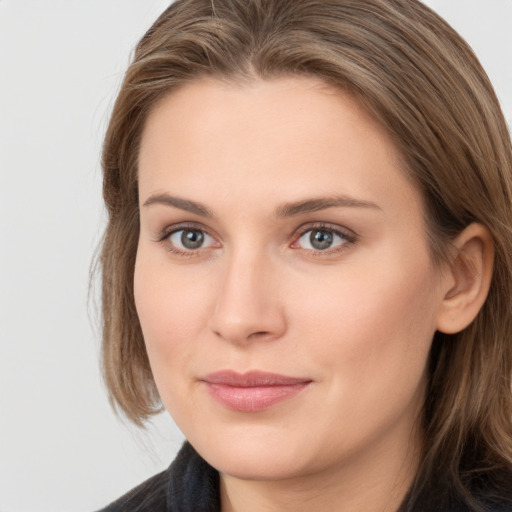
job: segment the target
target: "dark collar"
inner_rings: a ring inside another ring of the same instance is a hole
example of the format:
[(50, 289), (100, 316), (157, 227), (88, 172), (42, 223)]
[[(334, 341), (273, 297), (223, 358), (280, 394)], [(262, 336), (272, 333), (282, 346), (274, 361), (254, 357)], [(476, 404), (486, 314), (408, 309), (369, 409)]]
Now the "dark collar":
[(207, 463), (194, 449), (189, 443), (185, 442), (168, 471), (169, 475), (167, 491), (167, 512), (220, 512), (219, 479), (219, 473)]
[(185, 442), (175, 459), (168, 469), (147, 480), (99, 512), (220, 512), (219, 483), (219, 477), (218, 472), (202, 459), (189, 443)]

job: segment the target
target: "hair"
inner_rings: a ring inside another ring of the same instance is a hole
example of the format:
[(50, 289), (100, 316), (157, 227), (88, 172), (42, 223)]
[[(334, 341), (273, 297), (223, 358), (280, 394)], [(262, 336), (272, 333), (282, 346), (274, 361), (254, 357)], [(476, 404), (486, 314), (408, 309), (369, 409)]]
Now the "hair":
[(112, 404), (139, 426), (161, 408), (134, 303), (133, 278), (139, 231), (137, 164), (141, 133), (149, 113), (163, 96), (188, 83), (205, 77), (227, 81), (270, 80), (285, 76), (315, 77), (354, 96), (391, 134), (402, 155), (405, 171), (424, 196), (428, 237), (434, 263), (445, 259), (451, 239), (472, 222), (480, 222), (490, 230), (496, 247), (493, 276), (487, 300), (471, 325), (456, 335), (435, 334), (430, 355), (429, 380), (423, 417), (424, 447), (419, 472), (401, 510), (483, 510), (500, 503), (512, 503), (512, 339), (512, 153), (510, 136), (490, 81), (469, 46), (443, 19), (417, 0), (178, 0), (165, 10), (139, 42), (117, 98), (106, 135), (102, 160), (104, 175), (103, 192), (108, 211), (108, 221), (101, 251), (103, 332), (102, 352), (104, 376)]

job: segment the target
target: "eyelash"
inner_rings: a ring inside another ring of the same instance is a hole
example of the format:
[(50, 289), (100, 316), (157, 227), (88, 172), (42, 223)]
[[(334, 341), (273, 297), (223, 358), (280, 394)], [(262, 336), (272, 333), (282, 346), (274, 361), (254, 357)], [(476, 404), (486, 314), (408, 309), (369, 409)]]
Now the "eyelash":
[[(326, 256), (334, 254), (338, 254), (344, 251), (357, 242), (358, 236), (351, 230), (323, 222), (318, 222), (316, 223), (301, 227), (300, 231), (294, 237), (294, 241), (290, 246), (295, 249), (294, 245), (305, 235), (311, 231), (318, 231), (328, 233), (339, 237), (345, 241), (343, 243), (334, 247), (322, 250), (318, 249), (301, 249), (306, 251), (312, 256), (321, 258), (322, 256)], [(300, 246), (296, 248), (301, 250)]]
[[(293, 236), (293, 242), (289, 245), (294, 249), (303, 250), (315, 257), (320, 257), (335, 254), (342, 252), (357, 242), (358, 236), (351, 230), (326, 223), (321, 222), (303, 226)], [(166, 228), (158, 237), (156, 241), (164, 245), (169, 252), (181, 257), (191, 257), (198, 256), (202, 250), (207, 249), (207, 247), (201, 247), (196, 250), (182, 250), (178, 248), (170, 242), (170, 237), (174, 234), (187, 230), (200, 232), (210, 237), (215, 240), (215, 236), (211, 234), (202, 226), (191, 223), (186, 223), (173, 226)], [(303, 236), (312, 231), (316, 231), (328, 233), (339, 237), (345, 241), (341, 244), (324, 250), (316, 249), (306, 249), (294, 246)]]
[(191, 223), (186, 223), (184, 224), (174, 225), (163, 230), (156, 241), (162, 244), (166, 249), (166, 250), (175, 255), (182, 257), (193, 257), (198, 255), (202, 248), (195, 250), (182, 250), (178, 248), (170, 241), (170, 237), (174, 234), (178, 233), (181, 231), (196, 231), (205, 234), (214, 239), (216, 238), (201, 226)]

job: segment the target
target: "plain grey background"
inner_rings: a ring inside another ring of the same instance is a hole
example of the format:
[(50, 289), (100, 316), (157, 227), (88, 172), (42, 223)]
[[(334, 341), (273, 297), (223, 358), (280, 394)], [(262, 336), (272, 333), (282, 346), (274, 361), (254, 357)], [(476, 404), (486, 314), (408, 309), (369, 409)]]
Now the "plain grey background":
[[(101, 198), (100, 147), (111, 106), (134, 44), (169, 2), (162, 0), (0, 0), (0, 512), (86, 512), (99, 508), (170, 463), (183, 438), (166, 414), (156, 419), (145, 434), (119, 421), (109, 408), (98, 371), (99, 337), (94, 314), (87, 305), (89, 265), (103, 229), (104, 213)], [(445, 17), (468, 40), (486, 68), (496, 88), (510, 126), (512, 119), (512, 0), (428, 0), (429, 4)]]

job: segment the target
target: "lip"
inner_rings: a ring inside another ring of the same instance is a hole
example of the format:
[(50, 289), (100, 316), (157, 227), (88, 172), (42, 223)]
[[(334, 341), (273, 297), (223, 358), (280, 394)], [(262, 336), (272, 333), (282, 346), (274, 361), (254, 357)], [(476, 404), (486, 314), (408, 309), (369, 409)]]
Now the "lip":
[(231, 370), (222, 370), (208, 375), (200, 380), (205, 384), (211, 396), (222, 405), (232, 410), (243, 412), (256, 412), (265, 410), (278, 403), (294, 397), (311, 383), (311, 379), (299, 377), (294, 377), (260, 371), (251, 371), (242, 374)]

